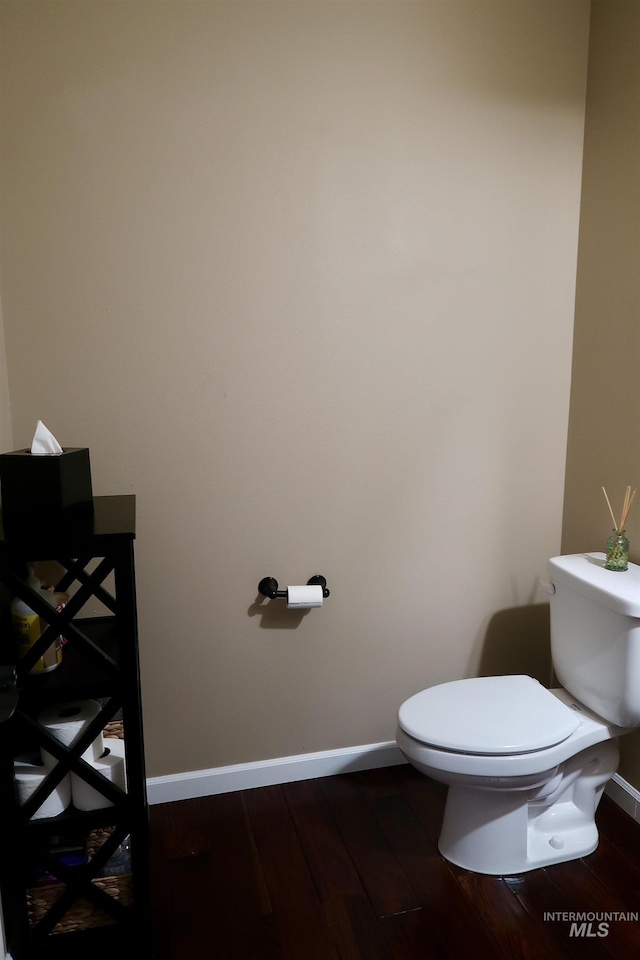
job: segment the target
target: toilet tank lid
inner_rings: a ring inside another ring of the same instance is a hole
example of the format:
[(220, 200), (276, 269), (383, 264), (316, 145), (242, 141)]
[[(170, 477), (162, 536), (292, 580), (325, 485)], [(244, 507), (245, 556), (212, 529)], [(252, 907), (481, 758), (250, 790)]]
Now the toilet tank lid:
[(519, 675), (475, 678), (447, 682), (424, 690), (405, 701), (398, 713), (399, 726), (408, 734), (421, 742), (441, 749), (483, 755), (499, 755), (525, 753), (550, 747), (568, 738), (580, 725), (580, 716), (530, 676)]
[(549, 562), (549, 571), (552, 582), (559, 582), (625, 616), (640, 618), (640, 566), (629, 562), (628, 570), (623, 572), (604, 569), (605, 553), (583, 553), (552, 558)]

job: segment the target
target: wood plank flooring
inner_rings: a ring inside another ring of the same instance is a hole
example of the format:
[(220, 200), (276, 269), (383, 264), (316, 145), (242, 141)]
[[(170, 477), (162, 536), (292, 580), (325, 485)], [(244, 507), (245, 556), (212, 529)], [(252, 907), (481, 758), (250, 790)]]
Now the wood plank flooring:
[[(583, 859), (511, 877), (492, 877), (469, 873), (446, 862), (436, 851), (446, 789), (405, 765), (161, 805), (151, 807), (155, 960), (209, 959), (214, 960), (458, 960), (472, 956), (481, 960), (555, 960), (561, 958), (620, 960), (640, 957), (640, 923), (618, 915), (640, 912), (640, 826), (605, 796), (597, 813), (601, 839), (597, 852)], [(544, 917), (547, 912), (613, 914), (618, 919), (595, 917), (591, 925)]]

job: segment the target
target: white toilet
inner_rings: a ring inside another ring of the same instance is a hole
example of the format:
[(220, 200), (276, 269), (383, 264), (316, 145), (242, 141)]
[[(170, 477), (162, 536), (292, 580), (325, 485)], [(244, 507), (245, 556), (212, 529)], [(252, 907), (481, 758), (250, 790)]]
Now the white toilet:
[(414, 695), (399, 708), (396, 742), (410, 764), (449, 787), (438, 849), (447, 860), (472, 871), (494, 875), (510, 875), (587, 855), (595, 850), (599, 839), (594, 817), (603, 789), (618, 766), (617, 737), (640, 726), (640, 566), (631, 563), (625, 573), (604, 570), (604, 554), (581, 554), (550, 559), (551, 652), (555, 671), (564, 688), (549, 690), (528, 676), (483, 677), (442, 683)]

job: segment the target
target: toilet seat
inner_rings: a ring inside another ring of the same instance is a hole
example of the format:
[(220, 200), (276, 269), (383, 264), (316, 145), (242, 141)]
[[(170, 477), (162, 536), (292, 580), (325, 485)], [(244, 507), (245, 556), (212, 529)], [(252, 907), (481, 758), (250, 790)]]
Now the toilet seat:
[(399, 727), (413, 739), (440, 750), (484, 756), (518, 755), (543, 750), (563, 742), (573, 734), (581, 724), (581, 715), (559, 699), (536, 680), (527, 676), (500, 676), (466, 679), (440, 684), (422, 691), (404, 702), (398, 714)]

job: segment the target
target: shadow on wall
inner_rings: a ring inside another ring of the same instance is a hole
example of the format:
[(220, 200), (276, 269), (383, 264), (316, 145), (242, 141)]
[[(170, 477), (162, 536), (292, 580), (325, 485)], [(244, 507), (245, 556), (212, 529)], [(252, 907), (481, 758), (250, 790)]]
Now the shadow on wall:
[(531, 676), (547, 687), (552, 684), (552, 668), (550, 646), (550, 609), (548, 604), (537, 604), (498, 611), (490, 620), (484, 640), (477, 671), (479, 676), (507, 675), (523, 674)]
[(260, 616), (260, 627), (264, 629), (294, 629), (300, 625), (305, 616), (309, 614), (310, 610), (306, 608), (298, 609), (288, 609), (284, 599), (278, 599), (272, 600), (258, 594), (255, 600), (248, 609), (247, 612), (250, 617)]

